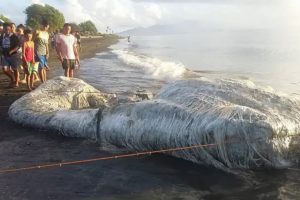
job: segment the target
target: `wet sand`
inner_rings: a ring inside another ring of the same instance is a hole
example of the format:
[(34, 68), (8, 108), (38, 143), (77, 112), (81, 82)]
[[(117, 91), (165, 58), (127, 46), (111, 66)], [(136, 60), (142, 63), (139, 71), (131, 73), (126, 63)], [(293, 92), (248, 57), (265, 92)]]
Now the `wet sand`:
[[(185, 199), (251, 199), (259, 197), (263, 199), (277, 199), (280, 192), (278, 188), (289, 188), (289, 182), (286, 177), (298, 177), (289, 175), (284, 171), (266, 171), (258, 173), (255, 184), (250, 184), (231, 174), (227, 174), (218, 170), (204, 167), (189, 162), (163, 155), (146, 156), (95, 162), (83, 165), (75, 165), (49, 169), (42, 169), (19, 172), (0, 174), (0, 199), (8, 200), (13, 199), (31, 200), (42, 199), (107, 199), (111, 200), (116, 199), (174, 199), (178, 200)], [(50, 163), (55, 163), (113, 155), (103, 149), (94, 141), (89, 140), (63, 137), (54, 132), (29, 128), (16, 124), (9, 119), (7, 114), (8, 106), (28, 91), (24, 85), (17, 89), (9, 89), (5, 88), (9, 81), (0, 73), (0, 159), (0, 169), (15, 168)], [(116, 38), (84, 39), (81, 58), (93, 57), (98, 52), (105, 51), (108, 46), (118, 41)], [(60, 64), (55, 60), (50, 60), (50, 78), (52, 72), (59, 70)]]
[[(100, 38), (82, 38), (82, 43), (80, 52), (80, 58), (81, 60), (94, 57), (96, 53), (98, 53), (106, 50), (109, 46), (118, 42), (118, 37), (113, 35), (109, 36), (108, 36)], [(8, 88), (9, 83), (9, 79), (3, 73), (1, 68), (0, 75), (0, 97), (1, 99), (3, 95), (10, 95), (17, 96), (16, 98), (27, 93), (28, 91), (26, 85), (27, 84), (20, 84), (20, 88)], [(51, 70), (47, 72), (48, 79), (51, 79), (52, 76), (54, 71), (60, 70), (62, 72), (59, 74), (63, 75), (63, 69), (61, 68), (61, 64), (57, 58), (57, 55), (54, 49), (50, 47), (50, 57), (48, 62), (50, 69)], [(22, 79), (24, 76), (22, 70), (18, 70), (20, 71), (20, 78)], [(39, 82), (35, 84), (35, 87), (39, 85), (40, 84)]]
[[(0, 199), (4, 199), (8, 200), (13, 199), (31, 200), (42, 199), (108, 199), (112, 200), (121, 199), (199, 199), (211, 194), (215, 187), (221, 191), (226, 191), (227, 188), (237, 187), (242, 183), (237, 178), (214, 169), (210, 169), (193, 164), (189, 162), (162, 155), (156, 155), (152, 156), (142, 156), (138, 157), (105, 161), (101, 161), (80, 165), (65, 166), (60, 168), (38, 169), (26, 171), (0, 174)], [(111, 153), (101, 150), (101, 147), (94, 141), (83, 139), (69, 138), (61, 136), (54, 132), (23, 127), (11, 121), (7, 115), (7, 108), (1, 108), (0, 116), (1, 120), (0, 133), (0, 169), (14, 168), (45, 164), (62, 162), (108, 156), (112, 155)], [(0, 105), (10, 105), (18, 97), (15, 95), (8, 95), (0, 97)], [(230, 180), (229, 184), (226, 182)]]
[[(223, 174), (222, 177), (226, 176), (230, 176), (216, 170), (207, 169), (191, 163), (173, 158), (163, 155), (156, 155), (106, 161), (102, 161), (81, 165), (66, 166), (61, 168), (44, 169), (10, 173), (0, 174), (0, 199), (63, 199), (174, 199), (197, 198), (208, 194), (205, 182), (211, 182), (211, 174), (217, 178), (218, 174)], [(111, 153), (101, 150), (100, 146), (94, 141), (83, 139), (69, 138), (58, 135), (58, 133), (44, 130), (40, 130), (24, 127), (11, 121), (7, 115), (8, 107), (17, 99), (28, 92), (24, 84), (16, 89), (7, 89), (8, 80), (1, 72), (0, 77), (0, 117), (1, 121), (0, 130), (0, 169), (15, 168), (44, 164), (61, 162), (107, 156), (113, 155)], [(108, 46), (117, 42), (117, 38), (89, 38), (82, 41), (81, 59), (93, 57), (98, 52), (105, 51)], [(60, 70), (60, 64), (53, 55), (57, 55), (52, 50), (49, 62), (50, 69), (49, 74), (49, 78), (51, 78), (51, 74)], [(208, 175), (203, 176), (203, 171)]]

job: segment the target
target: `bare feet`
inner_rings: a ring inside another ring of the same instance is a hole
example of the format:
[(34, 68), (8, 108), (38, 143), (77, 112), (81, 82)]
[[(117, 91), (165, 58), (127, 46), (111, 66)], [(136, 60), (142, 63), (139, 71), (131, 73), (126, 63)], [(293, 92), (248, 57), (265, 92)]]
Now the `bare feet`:
[(22, 80), (20, 80), (19, 83), (24, 84), (26, 83), (26, 80), (24, 79)]
[(9, 88), (18, 88), (20, 86), (17, 84), (11, 84), (10, 83)]

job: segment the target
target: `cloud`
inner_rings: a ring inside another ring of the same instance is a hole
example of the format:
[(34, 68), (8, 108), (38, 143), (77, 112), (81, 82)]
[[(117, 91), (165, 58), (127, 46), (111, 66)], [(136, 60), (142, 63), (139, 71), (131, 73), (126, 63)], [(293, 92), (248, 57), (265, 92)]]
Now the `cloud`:
[[(26, 0), (21, 3), (16, 0), (1, 0), (5, 3), (1, 2), (0, 13), (2, 13), (17, 23), (25, 23), (25, 16), (24, 12), (25, 8), (34, 3), (43, 5), (48, 4), (58, 9), (64, 14), (66, 21), (79, 23), (88, 20), (92, 20), (97, 26), (97, 28), (103, 31), (109, 26), (118, 31), (138, 26), (144, 26), (144, 27), (153, 25), (157, 23), (162, 19), (164, 10), (156, 3), (151, 3), (137, 4), (131, 0)], [(15, 8), (13, 12), (11, 12), (11, 7)]]
[(147, 27), (158, 23), (162, 19), (164, 10), (159, 5), (155, 3), (151, 3), (137, 4), (130, 0), (63, 0), (56, 3), (52, 2), (54, 4), (48, 3), (51, 5), (58, 8), (64, 15), (67, 21), (77, 22), (78, 23), (87, 20), (92, 20), (96, 25), (99, 30), (104, 31), (107, 26), (111, 27), (115, 32), (134, 27), (138, 26), (142, 26)]
[(31, 4), (39, 4), (44, 6), (45, 4), (40, 1), (42, 0), (31, 0)]
[(268, 5), (281, 1), (279, 0), (131, 0), (137, 3), (143, 3), (147, 2), (158, 3), (168, 3), (172, 4), (177, 3), (185, 4), (189, 3), (208, 4), (212, 4), (225, 5), (223, 4), (240, 5), (242, 4), (247, 5), (253, 5), (270, 4)]
[[(300, 6), (299, 0), (291, 0), (287, 1), (277, 0), (187, 0), (25, 0), (21, 2), (17, 0), (1, 0), (5, 3), (1, 3), (0, 12), (7, 16), (17, 23), (24, 23), (25, 19), (24, 9), (33, 3), (44, 4), (48, 4), (60, 10), (64, 15), (67, 22), (74, 22), (79, 23), (88, 20), (92, 20), (100, 31), (104, 31), (108, 25), (116, 32), (136, 27), (146, 27), (158, 24), (171, 24), (186, 21), (196, 21), (200, 23), (221, 28), (250, 28), (292, 26), (299, 26)], [(11, 13), (11, 7), (15, 9)]]

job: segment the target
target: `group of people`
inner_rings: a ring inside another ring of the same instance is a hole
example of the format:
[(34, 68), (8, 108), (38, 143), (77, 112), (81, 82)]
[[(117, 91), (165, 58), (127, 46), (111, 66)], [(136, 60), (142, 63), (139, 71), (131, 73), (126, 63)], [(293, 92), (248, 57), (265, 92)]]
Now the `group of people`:
[[(19, 70), (20, 66), (24, 71), (24, 83), (25, 81), (29, 90), (34, 89), (34, 81), (38, 79), (43, 83), (47, 80), (47, 72), (49, 69), (48, 63), (49, 53), (49, 41), (50, 37), (48, 32), (50, 25), (45, 19), (41, 23), (41, 28), (34, 31), (21, 24), (17, 26), (13, 23), (4, 23), (0, 28), (0, 59), (3, 72), (10, 80), (9, 87), (15, 88), (19, 86), (20, 81), (21, 83)], [(55, 34), (54, 41), (55, 43), (54, 47), (64, 70), (64, 75), (67, 77), (73, 77), (75, 66), (79, 66), (80, 64), (78, 49), (78, 40), (71, 32), (71, 24), (67, 23), (63, 27), (62, 32)]]

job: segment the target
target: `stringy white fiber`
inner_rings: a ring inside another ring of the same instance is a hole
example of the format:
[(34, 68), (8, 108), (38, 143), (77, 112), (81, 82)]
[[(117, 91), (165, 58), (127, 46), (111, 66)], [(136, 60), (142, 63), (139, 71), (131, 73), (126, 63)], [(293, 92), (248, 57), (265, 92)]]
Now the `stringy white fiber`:
[[(9, 109), (9, 116), (16, 122), (32, 127), (56, 130), (67, 136), (77, 137), (96, 138), (97, 117), (98, 107), (103, 111), (102, 119), (100, 125), (100, 132), (102, 141), (134, 151), (156, 150), (204, 144), (218, 143), (217, 147), (207, 147), (175, 152), (170, 154), (197, 163), (215, 167), (225, 170), (237, 168), (246, 169), (260, 167), (285, 167), (299, 160), (294, 153), (299, 152), (299, 137), (294, 137), (300, 134), (300, 100), (281, 95), (260, 88), (251, 82), (240, 82), (232, 80), (192, 80), (178, 81), (166, 86), (151, 100), (129, 103), (113, 106), (114, 97), (102, 93), (80, 80), (59, 77), (46, 82), (35, 90), (16, 101)], [(60, 92), (65, 90), (77, 92), (68, 93)], [(233, 141), (233, 144), (224, 144), (228, 141)]]

